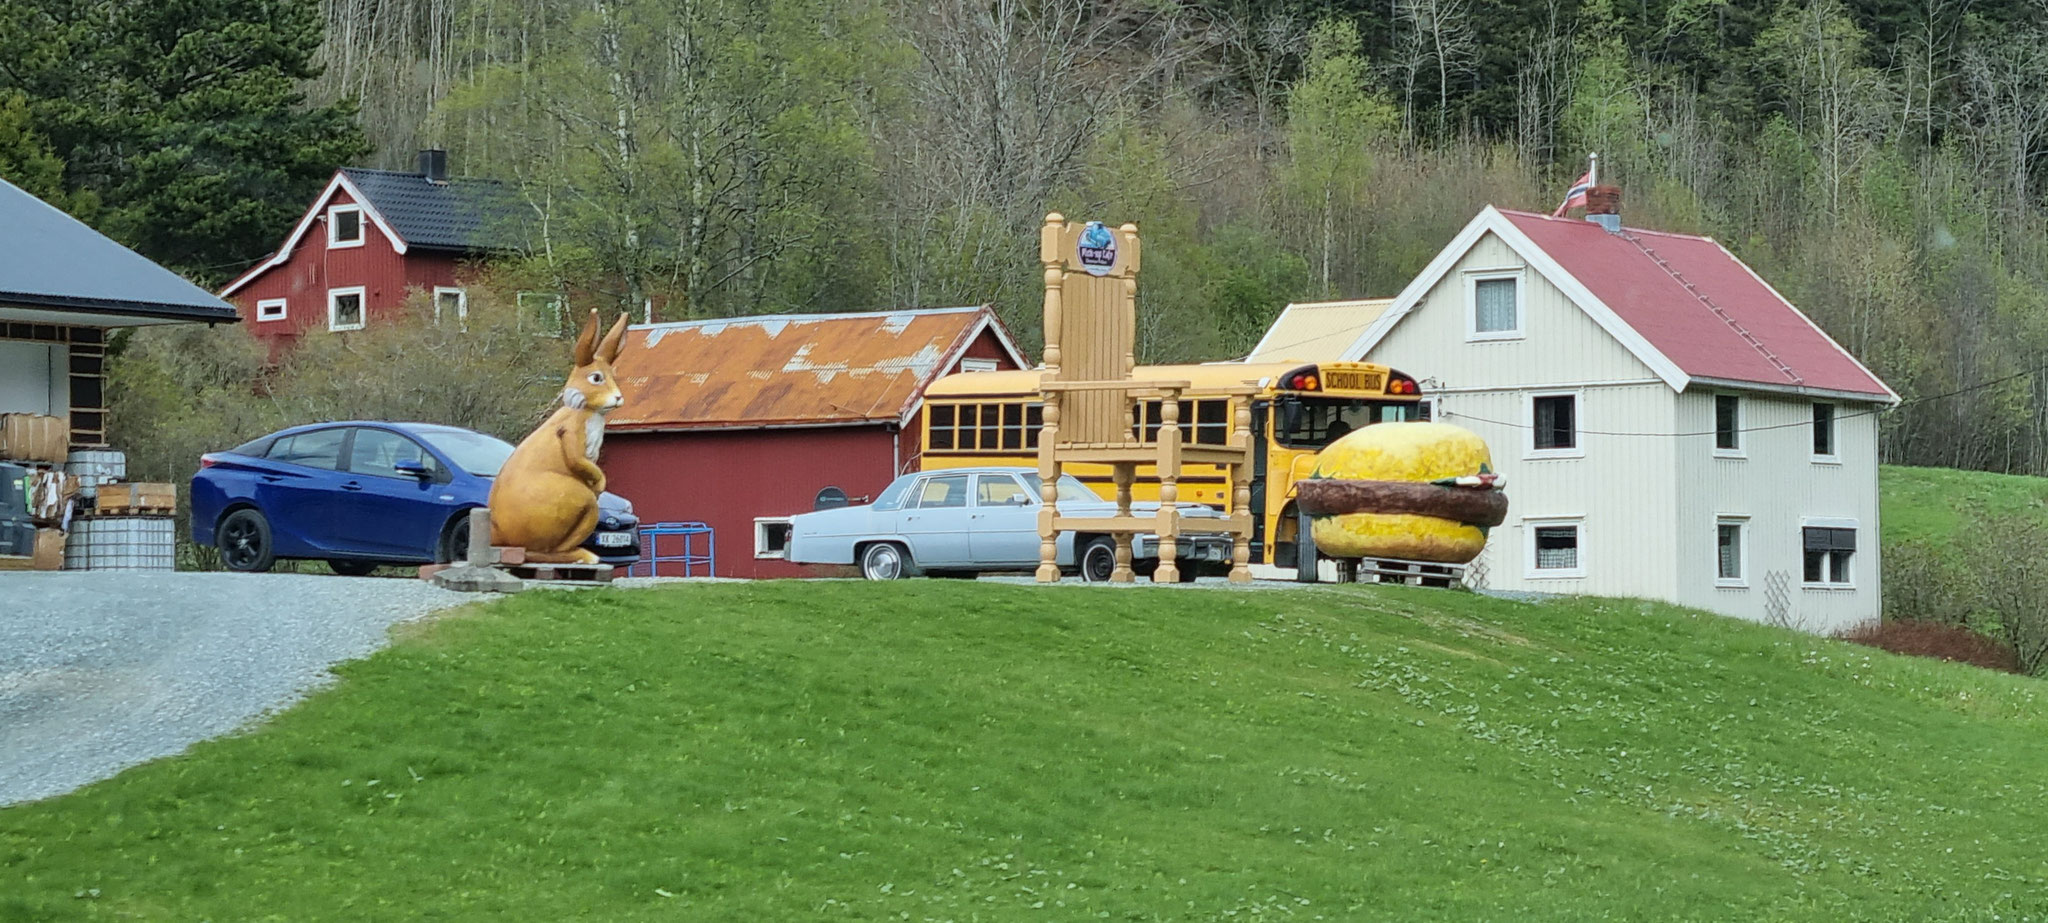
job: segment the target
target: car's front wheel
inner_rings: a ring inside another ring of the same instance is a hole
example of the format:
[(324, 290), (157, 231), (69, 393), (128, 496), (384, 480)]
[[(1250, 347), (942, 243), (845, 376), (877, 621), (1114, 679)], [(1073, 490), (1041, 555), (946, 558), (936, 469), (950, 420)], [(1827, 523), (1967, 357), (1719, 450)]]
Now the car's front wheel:
[(241, 509), (232, 513), (223, 520), (217, 530), (216, 543), (226, 567), (237, 572), (267, 572), (275, 561), (270, 528), (266, 518), (255, 509)]
[(437, 563), (462, 563), (467, 561), (471, 533), (469, 512), (464, 509), (445, 530), (440, 550), (437, 556)]
[(1079, 558), (1078, 568), (1083, 582), (1100, 583), (1111, 581), (1116, 565), (1116, 544), (1113, 538), (1106, 536), (1099, 536), (1089, 541), (1083, 548)]
[(910, 568), (908, 551), (895, 543), (884, 542), (869, 545), (862, 554), (860, 565), (862, 576), (869, 580), (892, 580), (909, 576)]

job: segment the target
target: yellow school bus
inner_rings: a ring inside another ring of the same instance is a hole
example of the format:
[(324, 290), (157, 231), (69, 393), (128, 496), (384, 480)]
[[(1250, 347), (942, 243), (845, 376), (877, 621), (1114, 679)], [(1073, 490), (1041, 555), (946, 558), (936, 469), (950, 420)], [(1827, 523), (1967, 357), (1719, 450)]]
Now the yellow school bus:
[[(1180, 403), (1179, 420), (1186, 443), (1224, 444), (1232, 428), (1225, 389), (1253, 385), (1251, 430), (1254, 452), (1250, 499), (1254, 530), (1250, 544), (1253, 562), (1293, 567), (1295, 546), (1294, 482), (1312, 472), (1319, 449), (1359, 426), (1424, 418), (1423, 394), (1414, 378), (1382, 365), (1348, 362), (1140, 366), (1132, 374), (1136, 381), (1176, 380), (1192, 383)], [(1043, 371), (991, 371), (954, 374), (935, 381), (925, 394), (920, 470), (997, 465), (1035, 466), (1043, 412), (1038, 393)], [(1231, 489), (1222, 468), (1191, 463), (1183, 467), (1179, 495), (1182, 502), (1201, 503), (1231, 511)], [(1107, 465), (1071, 464), (1064, 467), (1106, 499), (1114, 499), (1115, 488)], [(1140, 467), (1132, 498), (1156, 501), (1159, 483), (1154, 469)], [(1161, 417), (1158, 400), (1146, 407), (1146, 420), (1156, 427)]]

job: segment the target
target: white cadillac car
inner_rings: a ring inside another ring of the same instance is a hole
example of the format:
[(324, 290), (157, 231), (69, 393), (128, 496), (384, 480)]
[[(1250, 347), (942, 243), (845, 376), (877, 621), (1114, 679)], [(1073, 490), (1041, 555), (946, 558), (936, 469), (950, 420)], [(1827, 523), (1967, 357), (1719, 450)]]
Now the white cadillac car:
[[(985, 572), (1032, 572), (1039, 563), (1038, 515), (1041, 483), (1034, 468), (986, 467), (929, 471), (900, 476), (870, 504), (809, 512), (792, 517), (786, 555), (791, 563), (858, 565), (864, 577), (878, 581), (915, 576), (972, 577)], [(1114, 539), (1108, 535), (1066, 532), (1058, 537), (1057, 560), (1064, 574), (1078, 574), (1087, 582), (1106, 582), (1114, 571)], [(1220, 571), (1230, 558), (1231, 544), (1227, 534), (1183, 535), (1177, 543), (1176, 558), (1184, 583), (1207, 571)], [(1113, 514), (1115, 507), (1069, 475), (1057, 482), (1059, 508), (1063, 514)], [(1133, 540), (1133, 569), (1144, 576), (1157, 570), (1158, 538), (1146, 533)], [(1182, 518), (1218, 518), (1221, 514), (1209, 506), (1180, 505)], [(1156, 515), (1158, 503), (1137, 503), (1132, 509), (1141, 515)]]

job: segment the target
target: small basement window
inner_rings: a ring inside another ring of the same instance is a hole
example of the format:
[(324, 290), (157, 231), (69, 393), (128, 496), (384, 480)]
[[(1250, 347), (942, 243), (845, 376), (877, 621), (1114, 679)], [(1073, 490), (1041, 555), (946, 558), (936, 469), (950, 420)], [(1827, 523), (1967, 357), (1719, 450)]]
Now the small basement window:
[(360, 246), (364, 243), (364, 237), (361, 207), (354, 205), (337, 205), (329, 208), (327, 215), (328, 241), (329, 248), (340, 248)]
[(1581, 577), (1585, 575), (1584, 558), (1582, 552), (1583, 533), (1581, 523), (1574, 521), (1530, 521), (1526, 524), (1528, 536), (1528, 576), (1532, 578), (1561, 577)]
[(759, 559), (786, 559), (791, 532), (791, 524), (789, 518), (756, 518), (754, 522), (755, 535), (754, 546), (754, 558)]
[(287, 316), (287, 299), (279, 298), (259, 300), (256, 304), (256, 320), (261, 322), (285, 320)]

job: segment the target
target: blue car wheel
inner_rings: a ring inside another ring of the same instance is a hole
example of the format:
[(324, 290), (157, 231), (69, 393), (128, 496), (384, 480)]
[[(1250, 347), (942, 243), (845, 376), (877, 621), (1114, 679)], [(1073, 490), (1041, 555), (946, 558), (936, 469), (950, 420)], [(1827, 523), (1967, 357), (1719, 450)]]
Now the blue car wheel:
[(235, 511), (223, 520), (216, 534), (216, 546), (220, 550), (224, 564), (231, 570), (242, 572), (267, 572), (274, 562), (274, 550), (271, 539), (271, 531), (267, 520), (258, 510), (246, 508)]

